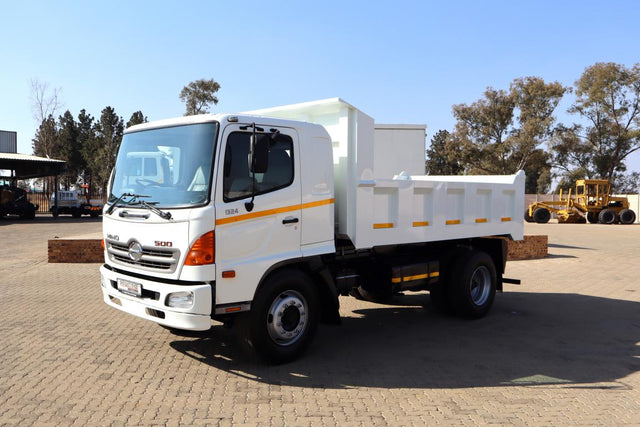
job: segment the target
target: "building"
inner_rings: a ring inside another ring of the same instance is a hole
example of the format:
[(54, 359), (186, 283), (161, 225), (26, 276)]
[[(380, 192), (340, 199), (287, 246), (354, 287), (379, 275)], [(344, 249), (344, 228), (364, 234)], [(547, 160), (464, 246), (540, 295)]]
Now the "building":
[(8, 131), (0, 130), (0, 152), (5, 153), (17, 153), (17, 132), (13, 131)]

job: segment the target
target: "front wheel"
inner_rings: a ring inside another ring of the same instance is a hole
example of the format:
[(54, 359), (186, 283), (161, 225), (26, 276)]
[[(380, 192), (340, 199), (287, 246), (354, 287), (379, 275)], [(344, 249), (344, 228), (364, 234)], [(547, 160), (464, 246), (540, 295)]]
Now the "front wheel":
[(245, 332), (248, 343), (264, 360), (274, 363), (282, 363), (292, 361), (302, 354), (311, 342), (317, 328), (318, 319), (317, 294), (312, 281), (307, 275), (298, 270), (284, 270), (276, 274), (267, 280), (258, 291), (248, 315), (248, 324)]
[(454, 271), (450, 285), (453, 306), (457, 314), (464, 317), (475, 318), (480, 318), (487, 314), (491, 307), (495, 298), (497, 277), (495, 266), (492, 258), (485, 252), (478, 251), (470, 252), (468, 256), (460, 257), (454, 264)]
[(529, 214), (529, 209), (527, 208), (524, 213), (524, 220), (529, 223), (534, 222), (534, 220), (533, 216)]
[(587, 218), (588, 222), (593, 224), (598, 223), (598, 213), (594, 212), (587, 212)]
[(546, 223), (550, 220), (551, 214), (549, 210), (541, 207), (534, 210), (533, 214), (533, 218), (536, 223), (540, 223), (541, 224)]

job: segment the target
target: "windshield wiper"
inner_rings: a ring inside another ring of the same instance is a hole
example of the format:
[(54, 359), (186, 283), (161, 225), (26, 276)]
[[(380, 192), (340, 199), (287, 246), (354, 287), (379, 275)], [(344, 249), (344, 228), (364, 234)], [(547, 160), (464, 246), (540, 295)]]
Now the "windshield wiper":
[[(137, 199), (143, 197), (149, 197), (149, 196), (133, 194), (134, 193), (124, 193), (119, 196), (107, 210), (105, 213), (111, 215), (114, 210), (120, 203), (122, 201), (122, 205), (126, 205), (130, 204), (136, 200)], [(122, 200), (125, 198), (126, 197), (131, 197), (131, 199), (127, 201)]]
[(146, 202), (143, 200), (139, 200), (134, 204), (142, 206), (166, 220), (170, 220), (172, 217), (171, 213), (163, 211), (153, 205), (158, 202)]

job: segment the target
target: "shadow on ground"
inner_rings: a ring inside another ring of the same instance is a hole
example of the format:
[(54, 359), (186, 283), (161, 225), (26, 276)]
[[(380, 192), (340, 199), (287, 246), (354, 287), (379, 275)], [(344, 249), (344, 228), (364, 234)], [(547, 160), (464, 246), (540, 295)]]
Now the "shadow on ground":
[(409, 306), (375, 306), (353, 312), (357, 317), (345, 317), (341, 326), (321, 326), (313, 344), (300, 360), (282, 366), (267, 366), (242, 350), (231, 331), (219, 325), (197, 337), (182, 338), (170, 343), (174, 349), (206, 364), (253, 380), (271, 384), (329, 388), (370, 387), (453, 388), (559, 384), (567, 387), (626, 388), (623, 378), (640, 370), (640, 303), (572, 294), (550, 294), (509, 292), (498, 296), (491, 314), (482, 320), (467, 321), (438, 314), (429, 303), (428, 295), (407, 296)]
[(103, 218), (100, 216), (96, 217), (92, 217), (85, 215), (79, 218), (75, 218), (70, 215), (61, 215), (56, 218), (53, 217), (49, 214), (39, 214), (33, 219), (23, 219), (13, 215), (8, 215), (0, 218), (0, 226), (14, 224), (44, 224), (67, 223), (78, 223), (101, 222)]
[(548, 247), (551, 248), (562, 248), (571, 249), (590, 250), (594, 250), (593, 248), (583, 247), (568, 245), (556, 244), (552, 243), (548, 243)]

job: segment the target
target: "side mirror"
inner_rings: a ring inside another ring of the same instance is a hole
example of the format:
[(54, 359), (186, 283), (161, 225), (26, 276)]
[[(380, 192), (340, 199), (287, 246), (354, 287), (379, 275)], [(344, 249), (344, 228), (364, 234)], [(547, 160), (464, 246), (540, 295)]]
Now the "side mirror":
[(250, 136), (250, 149), (248, 158), (249, 166), (249, 170), (254, 173), (264, 173), (267, 171), (270, 139), (270, 135), (266, 134), (255, 134)]

